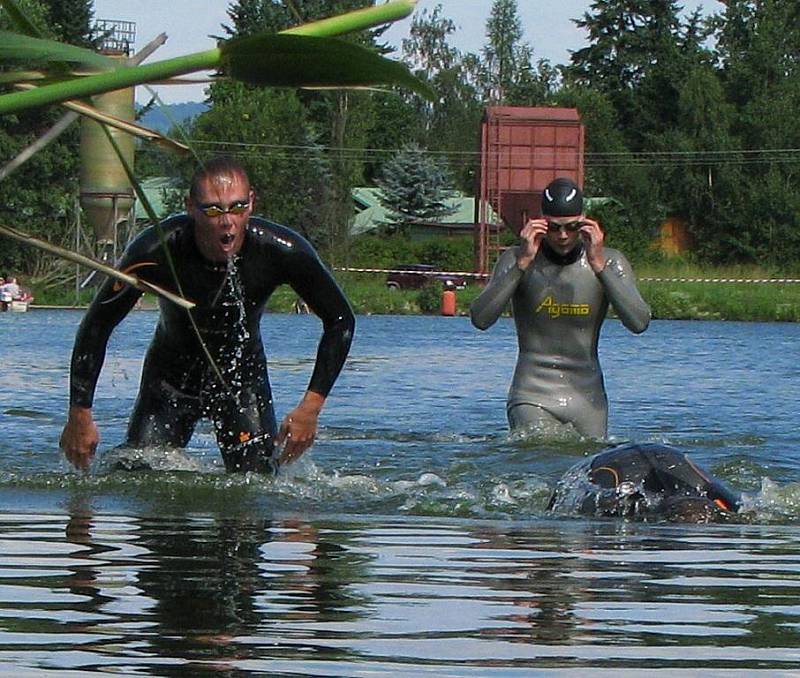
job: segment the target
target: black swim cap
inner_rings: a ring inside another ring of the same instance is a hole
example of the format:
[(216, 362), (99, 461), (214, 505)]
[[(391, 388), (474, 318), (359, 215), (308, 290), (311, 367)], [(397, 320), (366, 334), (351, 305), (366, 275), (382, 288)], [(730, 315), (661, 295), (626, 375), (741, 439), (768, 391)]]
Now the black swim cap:
[(541, 210), (543, 215), (550, 216), (574, 216), (583, 213), (583, 198), (582, 191), (575, 182), (567, 178), (556, 178), (545, 189), (542, 196)]

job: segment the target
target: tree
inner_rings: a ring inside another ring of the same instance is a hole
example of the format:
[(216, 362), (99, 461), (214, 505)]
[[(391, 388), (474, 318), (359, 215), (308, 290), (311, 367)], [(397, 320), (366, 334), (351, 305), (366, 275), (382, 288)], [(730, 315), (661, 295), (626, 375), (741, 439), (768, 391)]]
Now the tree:
[(741, 190), (741, 165), (724, 161), (735, 151), (737, 142), (730, 132), (735, 110), (725, 99), (723, 87), (717, 72), (707, 64), (696, 68), (682, 82), (676, 108), (677, 126), (663, 135), (661, 142), (664, 151), (672, 154), (673, 161), (665, 161), (652, 176), (664, 187), (662, 193), (667, 197), (669, 214), (686, 219), (695, 240), (695, 254), (702, 259), (719, 263), (732, 261), (742, 252), (734, 242), (738, 233), (749, 230), (747, 224), (736, 223), (739, 219), (730, 213), (731, 198)]
[(93, 43), (90, 34), (90, 29), (93, 17), (92, 0), (48, 0), (46, 3), (48, 12), (48, 24), (61, 41), (84, 47), (91, 47)]
[(697, 30), (696, 17), (684, 25), (680, 17), (680, 9), (673, 0), (596, 0), (576, 25), (588, 31), (589, 44), (572, 54), (570, 66), (566, 70), (566, 77), (572, 83), (596, 89), (608, 95), (616, 109), (631, 150), (645, 150), (648, 132), (657, 133), (669, 126), (681, 79), (701, 56), (699, 45), (705, 36)]
[(478, 93), (471, 76), (473, 62), (471, 55), (466, 56), (448, 43), (448, 38), (456, 29), (454, 22), (442, 15), (441, 5), (437, 5), (432, 11), (425, 10), (414, 17), (408, 38), (402, 41), (403, 59), (410, 64), (417, 74), (428, 80), (439, 97), (432, 105), (417, 98), (405, 97), (415, 108), (420, 121), (414, 137), (406, 138), (404, 142), (414, 141), (424, 147), (447, 154), (450, 158), (450, 168), (459, 186), (465, 190), (470, 190), (474, 182), (474, 168), (469, 156), (463, 153), (464, 148), (477, 147), (477, 131), (482, 113), (482, 108)]
[(800, 257), (800, 206), (795, 188), (800, 177), (796, 163), (782, 151), (800, 146), (800, 134), (794, 121), (800, 101), (800, 9), (796, 3), (786, 3), (773, 0), (731, 0), (714, 20), (717, 54), (721, 68), (720, 75), (726, 99), (731, 102), (733, 109), (731, 132), (739, 149), (746, 153), (749, 162), (736, 158), (739, 181), (719, 202), (724, 206), (723, 228), (729, 242), (717, 258), (746, 260), (790, 265)]
[[(261, 139), (253, 150), (260, 157), (242, 158), (253, 175), (251, 179), (269, 199), (270, 216), (283, 220), (307, 234), (330, 255), (338, 250), (346, 250), (352, 213), (352, 187), (362, 181), (364, 170), (363, 158), (349, 149), (363, 148), (372, 122), (373, 110), (365, 93), (340, 91), (330, 92), (299, 91), (268, 93), (244, 86), (219, 88), (215, 85), (211, 90), (212, 110), (200, 117), (198, 128), (209, 138), (214, 135), (233, 143), (253, 142), (254, 135)], [(245, 36), (262, 31), (280, 31), (296, 24), (371, 5), (368, 0), (310, 0), (301, 5), (274, 0), (238, 0), (228, 11), (233, 25), (223, 27), (229, 37)], [(385, 52), (385, 48), (375, 42), (384, 29), (374, 29), (346, 38)], [(226, 115), (241, 115), (240, 106), (244, 107), (253, 123), (226, 125)], [(282, 150), (262, 151), (268, 137), (271, 144), (287, 146)], [(226, 113), (221, 114), (213, 111), (221, 104)]]
[(399, 149), (405, 144), (423, 137), (421, 115), (418, 107), (413, 99), (402, 95), (398, 92), (375, 92), (367, 99), (371, 110), (371, 123), (366, 133), (365, 143), (370, 152), (364, 157), (364, 178), (367, 183), (372, 183), (379, 173), (389, 150)]
[(437, 4), (431, 12), (426, 8), (421, 13), (414, 16), (409, 32), (409, 38), (402, 39), (402, 51), (410, 67), (416, 72), (431, 80), (441, 73), (455, 68), (460, 64), (461, 56), (459, 50), (451, 46), (447, 41), (449, 36), (455, 32), (456, 26), (452, 20), (443, 15), (441, 4)]
[[(289, 224), (317, 243), (325, 238), (325, 225), (319, 214), (319, 198), (328, 179), (326, 163), (320, 151), (305, 109), (294, 91), (259, 88), (236, 82), (218, 82), (212, 88), (212, 106), (195, 121), (191, 131), (194, 146), (201, 152), (201, 157), (221, 153), (235, 153), (247, 171), (258, 201), (258, 211), (269, 218)], [(193, 170), (194, 159), (189, 159), (185, 171), (188, 176)]]
[(381, 203), (388, 211), (387, 227), (390, 232), (398, 231), (407, 235), (408, 227), (413, 223), (423, 221), (439, 221), (455, 210), (445, 202), (450, 195), (451, 180), (443, 164), (415, 144), (408, 144), (391, 160), (384, 165), (382, 173), (377, 183), (382, 192)]
[[(589, 31), (590, 44), (574, 53), (565, 73), (568, 89), (595, 92), (611, 105), (616, 133), (610, 133), (607, 126), (599, 141), (591, 130), (586, 134), (594, 153), (615, 155), (596, 156), (603, 167), (598, 171), (589, 170), (589, 176), (600, 179), (605, 192), (626, 205), (633, 223), (649, 237), (665, 216), (675, 216), (687, 219), (698, 234), (705, 228), (699, 224), (717, 222), (720, 216), (709, 185), (709, 166), (696, 162), (730, 146), (730, 122), (714, 68), (714, 56), (705, 45), (710, 30), (697, 11), (683, 19), (676, 3), (651, 0), (607, 0), (592, 3), (590, 11), (575, 23)], [(718, 174), (719, 186), (726, 185), (729, 175)], [(582, 110), (584, 119), (593, 119), (590, 111)]]
[[(18, 227), (28, 233), (47, 240), (62, 243), (69, 237), (78, 185), (79, 163), (79, 126), (74, 124), (46, 148), (0, 182), (0, 223)], [(28, 17), (46, 37), (61, 39), (83, 47), (90, 43), (91, 0), (26, 0), (19, 4)], [(3, 150), (3, 164), (14, 157), (48, 129), (64, 112), (62, 108), (54, 108), (0, 116), (0, 146)], [(48, 261), (53, 261), (46, 255), (35, 254), (12, 241), (4, 239), (0, 251), (0, 269), (27, 277), (40, 274)]]
[(522, 41), (523, 31), (516, 0), (494, 0), (486, 26), (487, 43), (482, 50), (483, 62), (479, 77), (482, 83), (482, 94), (484, 102), (494, 105), (529, 105), (537, 102), (541, 103), (549, 92), (548, 88), (551, 81), (552, 71), (547, 60), (540, 60), (538, 69), (533, 66), (533, 49)]
[(286, 29), (298, 21), (293, 17), (286, 3), (269, 0), (238, 0), (238, 2), (232, 3), (227, 12), (232, 21), (232, 26), (224, 25), (223, 29), (228, 37), (252, 35), (264, 30), (270, 30), (277, 32)]

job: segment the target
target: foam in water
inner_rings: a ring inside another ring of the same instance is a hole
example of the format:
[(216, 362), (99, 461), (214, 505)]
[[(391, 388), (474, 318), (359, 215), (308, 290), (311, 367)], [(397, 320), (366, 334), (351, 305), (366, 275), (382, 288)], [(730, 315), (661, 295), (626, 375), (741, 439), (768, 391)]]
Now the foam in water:
[(800, 515), (800, 483), (794, 482), (781, 485), (767, 478), (763, 478), (759, 493), (745, 495), (743, 502), (743, 511), (752, 516), (752, 522), (775, 522), (796, 521)]
[(154, 447), (152, 448), (119, 448), (106, 452), (98, 461), (98, 471), (103, 472), (120, 471), (201, 472), (207, 470), (199, 459), (192, 456), (182, 449), (170, 447)]

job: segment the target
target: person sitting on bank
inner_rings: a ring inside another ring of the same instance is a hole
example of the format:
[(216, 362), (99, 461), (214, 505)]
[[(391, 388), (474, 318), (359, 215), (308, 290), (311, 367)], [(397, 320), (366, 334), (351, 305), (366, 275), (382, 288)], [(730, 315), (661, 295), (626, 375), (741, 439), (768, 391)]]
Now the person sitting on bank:
[[(159, 297), (160, 318), (145, 358), (138, 397), (130, 419), (124, 448), (146, 448), (159, 446), (186, 447), (201, 416), (212, 420), (225, 466), (230, 471), (274, 471), (277, 463), (287, 463), (299, 457), (315, 441), (320, 411), (346, 360), (356, 323), (349, 302), (309, 242), (289, 228), (252, 216), (255, 196), (244, 168), (231, 158), (215, 158), (196, 172), (186, 202), (186, 212), (143, 231), (125, 250), (119, 268), (163, 288), (179, 293), (197, 304), (189, 311)], [(71, 365), (69, 415), (59, 443), (72, 465), (86, 470), (97, 448), (99, 436), (92, 414), (93, 399), (109, 336), (142, 295), (141, 291), (109, 278), (102, 285), (77, 331)], [(288, 283), (322, 321), (323, 329), (310, 382), (302, 399), (277, 428), (260, 326), (263, 310), (274, 289)], [(279, 459), (273, 459), (273, 453), (282, 448)]]
[(598, 222), (584, 215), (582, 190), (569, 178), (557, 178), (543, 192), (541, 207), (542, 217), (529, 220), (521, 232), (520, 244), (505, 251), (498, 260), (488, 285), (471, 305), (471, 321), (476, 328), (485, 330), (495, 323), (511, 300), (518, 341), (518, 358), (507, 401), (507, 417), (512, 430), (523, 429), (546, 435), (562, 431), (565, 424), (570, 425), (582, 436), (598, 439), (607, 437), (608, 405), (598, 354), (599, 333), (610, 303), (626, 328), (637, 334), (646, 330), (650, 320), (650, 309), (639, 293), (631, 266), (622, 253), (604, 246), (604, 233)]
[(22, 298), (22, 292), (15, 276), (9, 276), (5, 278), (5, 282), (0, 284), (0, 296), (2, 296), (3, 300), (10, 301)]

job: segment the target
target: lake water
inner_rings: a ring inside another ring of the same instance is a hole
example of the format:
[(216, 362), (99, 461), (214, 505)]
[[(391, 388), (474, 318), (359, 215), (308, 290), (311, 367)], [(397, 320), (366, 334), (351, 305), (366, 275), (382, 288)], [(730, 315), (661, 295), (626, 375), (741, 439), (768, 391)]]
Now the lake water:
[[(591, 441), (537, 442), (507, 435), (504, 402), (517, 351), (509, 318), (482, 334), (461, 317), (360, 317), (350, 359), (323, 412), (321, 433), (313, 451), (276, 479), (224, 474), (209, 426), (201, 424), (187, 452), (197, 470), (126, 473), (108, 470), (106, 452), (122, 441), (138, 383), (140, 362), (157, 316), (148, 311), (131, 314), (113, 336), (94, 409), (102, 434), (101, 451), (91, 473), (77, 474), (63, 461), (57, 446), (66, 408), (69, 355), (80, 311), (35, 311), (0, 315), (3, 360), (0, 370), (0, 675), (315, 676), (528, 676), (552, 672), (573, 675), (674, 674), (735, 675), (755, 673), (800, 675), (800, 365), (800, 325), (654, 321), (644, 336), (632, 336), (616, 320), (605, 323), (600, 350), (610, 398), (610, 440), (674, 444), (747, 495), (748, 518), (728, 525), (693, 525), (550, 516), (543, 509), (561, 473), (603, 445)], [(311, 316), (268, 315), (263, 324), (279, 418), (296, 404), (309, 379), (320, 323)]]

